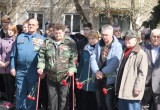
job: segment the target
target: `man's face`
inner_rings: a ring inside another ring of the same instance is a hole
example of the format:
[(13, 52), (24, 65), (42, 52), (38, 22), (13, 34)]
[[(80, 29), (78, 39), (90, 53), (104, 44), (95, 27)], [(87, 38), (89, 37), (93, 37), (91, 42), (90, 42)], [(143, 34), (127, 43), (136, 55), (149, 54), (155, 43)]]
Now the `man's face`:
[(2, 22), (2, 25), (4, 29), (8, 29), (9, 23), (10, 25), (10, 20), (6, 20)]
[(34, 20), (36, 19), (31, 19), (30, 21), (29, 19), (28, 28), (29, 33), (33, 34), (33, 33), (37, 32), (37, 30), (39, 26), (38, 25), (38, 21)]
[(127, 48), (129, 48), (134, 47), (137, 43), (138, 39), (137, 41), (137, 38), (130, 37), (126, 36), (125, 39), (125, 44)]
[(145, 40), (145, 35), (147, 35), (149, 33), (147, 28), (144, 28), (141, 32), (141, 40)]
[(91, 30), (89, 27), (84, 27), (83, 30), (84, 35), (87, 39), (88, 37), (88, 36)]
[(26, 33), (28, 32), (28, 24), (27, 23), (23, 25), (23, 32)]
[(61, 41), (64, 37), (64, 33), (65, 35), (64, 30), (63, 32), (60, 28), (60, 30), (54, 29), (54, 34), (56, 42), (57, 41)]
[(150, 41), (151, 39), (151, 44), (155, 47), (159, 46), (160, 44), (160, 36), (159, 32), (152, 32), (151, 34)]
[(71, 34), (70, 29), (69, 28), (65, 28), (65, 34), (66, 36), (70, 36)]
[(122, 37), (121, 36), (121, 31), (120, 27), (115, 27), (114, 30), (114, 34), (113, 32), (114, 36), (116, 36), (118, 38)]
[(102, 29), (101, 34), (102, 38), (106, 45), (110, 44), (111, 43), (113, 38), (112, 39), (113, 33), (113, 31), (108, 29)]
[(54, 29), (53, 28), (49, 28), (49, 35), (50, 37), (54, 37)]

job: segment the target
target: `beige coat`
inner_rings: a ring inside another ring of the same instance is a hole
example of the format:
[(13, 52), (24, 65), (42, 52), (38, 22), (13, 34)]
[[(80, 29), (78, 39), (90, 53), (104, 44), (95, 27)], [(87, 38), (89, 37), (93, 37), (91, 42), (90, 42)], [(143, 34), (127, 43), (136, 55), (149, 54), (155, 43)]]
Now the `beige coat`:
[[(139, 45), (136, 45), (133, 49), (125, 65), (122, 78), (121, 82), (120, 86), (118, 98), (124, 99), (135, 100), (141, 100), (143, 96), (144, 92), (146, 76), (147, 75), (148, 67), (147, 56), (145, 52), (143, 51)], [(138, 96), (134, 96), (133, 91), (135, 89), (141, 90), (140, 94)], [(116, 83), (120, 83), (120, 82), (116, 82)]]

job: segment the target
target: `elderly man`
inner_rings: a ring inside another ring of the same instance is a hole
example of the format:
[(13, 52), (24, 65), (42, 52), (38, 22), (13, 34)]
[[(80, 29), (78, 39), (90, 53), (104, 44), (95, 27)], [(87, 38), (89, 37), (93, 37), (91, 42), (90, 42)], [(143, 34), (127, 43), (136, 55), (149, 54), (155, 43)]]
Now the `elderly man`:
[(15, 43), (12, 54), (11, 55), (11, 74), (16, 77), (16, 110), (35, 110), (36, 108), (36, 101), (33, 101), (26, 99), (28, 94), (35, 92), (33, 90), (36, 86), (38, 80), (37, 65), (38, 58), (37, 57), (39, 50), (43, 42), (44, 38), (45, 37), (43, 37), (37, 33), (38, 25), (38, 21), (34, 19), (30, 19), (28, 23), (29, 31), (28, 33), (25, 33), (18, 36), (15, 42)]
[(142, 110), (150, 110), (152, 107), (152, 110), (160, 110), (160, 74), (159, 76), (160, 70), (160, 62), (159, 64), (160, 58), (160, 31), (159, 29), (156, 29), (152, 30), (150, 38), (151, 44), (150, 44), (144, 49), (147, 54), (148, 58), (148, 71), (145, 87), (145, 91), (144, 96), (142, 102)]
[(123, 49), (125, 48), (125, 45), (124, 40), (121, 35), (122, 33), (121, 27), (117, 24), (114, 24), (113, 27), (113, 35), (118, 39), (121, 44)]
[[(102, 39), (97, 43), (95, 47), (95, 51), (91, 56), (91, 68), (95, 76), (96, 77), (95, 82), (97, 101), (98, 110), (113, 110), (113, 104), (114, 94), (115, 96), (114, 88), (116, 76), (118, 66), (121, 58), (122, 52), (122, 47), (118, 40), (114, 35), (113, 37), (113, 27), (110, 25), (103, 25), (101, 29), (101, 33)], [(105, 88), (110, 89), (105, 97), (104, 94), (102, 92), (102, 88)], [(105, 80), (107, 77), (107, 81)], [(93, 77), (94, 79), (94, 76)]]
[(140, 100), (142, 99), (144, 92), (145, 82), (147, 74), (148, 67), (147, 64), (147, 57), (146, 53), (142, 50), (138, 43), (138, 34), (136, 31), (132, 30), (128, 30), (125, 35), (125, 42), (126, 48), (124, 52), (123, 56), (118, 72), (116, 84), (116, 94), (117, 94), (119, 99), (118, 102), (118, 109), (121, 110), (140, 110)]

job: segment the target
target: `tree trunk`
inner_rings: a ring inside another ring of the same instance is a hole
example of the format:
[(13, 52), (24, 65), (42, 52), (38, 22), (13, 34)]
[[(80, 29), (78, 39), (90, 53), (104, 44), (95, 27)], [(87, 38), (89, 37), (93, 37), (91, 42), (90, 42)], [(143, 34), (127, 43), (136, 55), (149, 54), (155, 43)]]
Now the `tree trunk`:
[(79, 15), (83, 24), (86, 22), (88, 22), (88, 21), (81, 6), (80, 5), (78, 0), (73, 0), (76, 8), (77, 12)]
[(135, 10), (136, 12), (135, 5), (135, 0), (131, 0), (131, 18), (132, 26), (133, 30), (136, 30), (136, 13)]

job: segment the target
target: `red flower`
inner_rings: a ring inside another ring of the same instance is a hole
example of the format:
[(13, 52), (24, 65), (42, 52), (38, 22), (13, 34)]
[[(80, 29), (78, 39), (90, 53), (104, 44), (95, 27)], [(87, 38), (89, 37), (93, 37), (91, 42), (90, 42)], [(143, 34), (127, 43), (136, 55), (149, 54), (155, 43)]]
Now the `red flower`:
[(27, 95), (27, 98), (30, 100), (34, 101), (36, 98), (30, 95)]
[(82, 89), (83, 85), (83, 83), (81, 82), (76, 81), (76, 84), (78, 89)]
[(67, 86), (68, 84), (68, 83), (66, 79), (64, 79), (61, 81), (63, 86)]
[(104, 95), (107, 95), (107, 91), (108, 92), (106, 88), (102, 88), (102, 91)]
[(78, 89), (82, 89), (83, 86), (86, 82), (91, 80), (91, 78), (90, 78), (86, 80), (85, 80), (81, 82), (80, 83), (77, 79), (76, 81), (76, 85)]
[(105, 88), (106, 87), (102, 88), (102, 91), (104, 95), (107, 95), (109, 90), (113, 88), (114, 87), (111, 87), (107, 89)]

